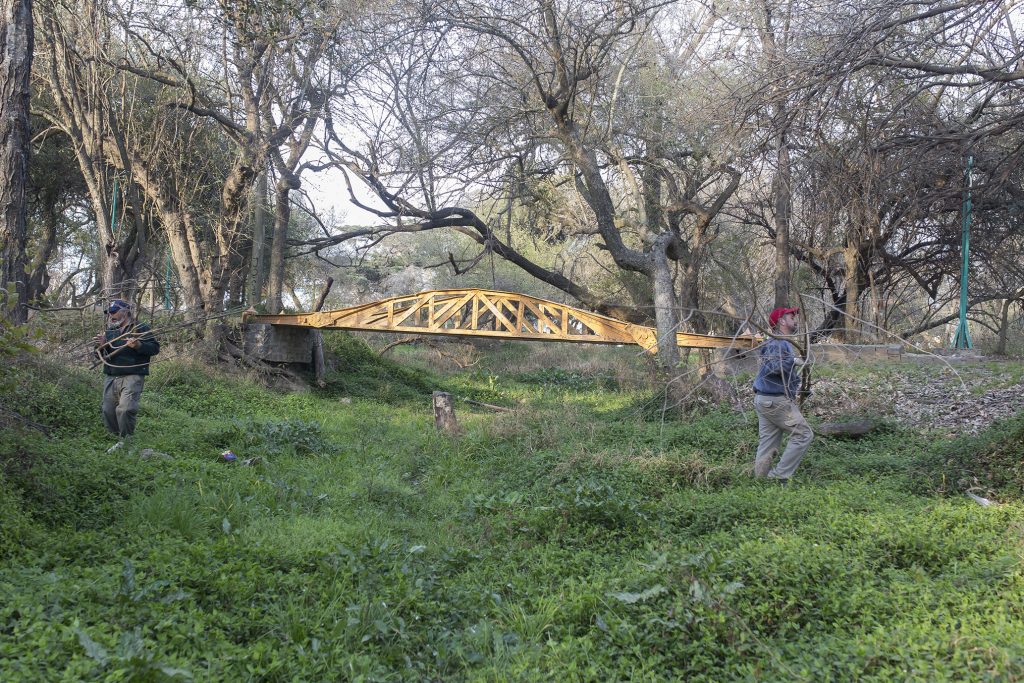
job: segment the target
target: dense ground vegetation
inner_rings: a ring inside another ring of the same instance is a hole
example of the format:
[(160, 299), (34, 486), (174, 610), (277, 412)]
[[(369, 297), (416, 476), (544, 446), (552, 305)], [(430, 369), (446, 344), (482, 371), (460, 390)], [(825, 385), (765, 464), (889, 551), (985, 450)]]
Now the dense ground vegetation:
[[(1011, 680), (1024, 676), (1021, 469), (1023, 421), (1006, 422), (977, 437), (950, 442), (892, 424), (859, 441), (818, 439), (794, 486), (783, 489), (753, 481), (748, 472), (757, 433), (751, 416), (719, 409), (679, 420), (662, 420), (657, 399), (631, 383), (618, 349), (573, 350), (584, 362), (546, 370), (529, 362), (523, 347), (501, 350), (460, 374), (443, 376), (377, 359), (361, 342), (336, 334), (328, 338), (338, 362), (324, 391), (281, 393), (182, 359), (158, 363), (146, 389), (135, 451), (150, 447), (170, 458), (112, 455), (98, 415), (99, 377), (26, 354), (4, 372), (0, 440), (0, 665), (4, 680), (492, 680)], [(463, 434), (455, 439), (434, 433), (428, 392), (436, 387), (516, 410), (500, 414), (459, 403)], [(984, 508), (961, 494), (971, 485), (1000, 503)], [(239, 454), (235, 464), (217, 457), (227, 447)], [(849, 367), (861, 380), (872, 371)]]

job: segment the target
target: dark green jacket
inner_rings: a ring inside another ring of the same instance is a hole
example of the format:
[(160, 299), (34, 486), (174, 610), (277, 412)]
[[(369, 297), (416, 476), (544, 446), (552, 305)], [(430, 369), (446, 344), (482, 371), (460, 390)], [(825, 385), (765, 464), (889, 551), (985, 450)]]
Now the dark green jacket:
[[(134, 375), (148, 375), (150, 358), (160, 352), (160, 344), (152, 333), (150, 327), (143, 323), (130, 323), (126, 328), (108, 328), (105, 332), (106, 343), (100, 347), (100, 353), (104, 360), (104, 374), (113, 376)], [(126, 347), (127, 336), (119, 339), (126, 332), (139, 338), (140, 342), (137, 348)]]

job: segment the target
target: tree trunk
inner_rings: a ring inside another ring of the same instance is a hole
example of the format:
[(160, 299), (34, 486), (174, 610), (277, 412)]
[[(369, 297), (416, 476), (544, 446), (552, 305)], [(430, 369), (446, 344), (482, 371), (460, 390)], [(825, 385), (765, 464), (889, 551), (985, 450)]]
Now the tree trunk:
[(227, 292), (228, 307), (234, 309), (242, 305), (245, 299), (245, 291), (248, 272), (243, 262), (244, 248), (232, 260), (232, 265), (228, 281)]
[(195, 267), (187, 232), (183, 224), (183, 218), (180, 214), (170, 211), (160, 211), (160, 219), (167, 236), (170, 248), (172, 261), (177, 272), (182, 299), (191, 319), (198, 320), (202, 316), (204, 307), (199, 275)]
[(56, 195), (56, 191), (47, 191), (42, 196), (40, 206), (43, 223), (43, 234), (29, 267), (27, 299), (30, 303), (38, 303), (45, 295), (50, 281), (47, 265), (56, 246), (59, 218)]
[[(325, 356), (323, 348), (323, 337), (320, 329), (314, 329), (311, 335), (312, 339), (313, 353), (314, 379), (317, 385), (322, 388), (326, 386), (326, 367)], [(334, 282), (333, 278), (328, 277), (324, 287), (313, 309), (316, 312), (320, 312)]]
[(286, 288), (291, 299), (293, 307), (297, 312), (302, 312), (305, 308), (302, 301), (298, 295), (293, 284), (288, 284)]
[(791, 7), (785, 7), (786, 3), (777, 3), (763, 0), (757, 7), (756, 19), (766, 70), (777, 84), (771, 87), (770, 104), (774, 112), (772, 116), (777, 166), (772, 185), (775, 231), (775, 254), (774, 307), (789, 307), (791, 283), (790, 260), (790, 227), (792, 184), (790, 157), (786, 136), (788, 127), (787, 88), (790, 80), (787, 73), (787, 59), (785, 59), (789, 33), (788, 17)]
[(858, 302), (860, 297), (858, 263), (859, 252), (856, 245), (851, 240), (843, 250), (845, 268), (844, 287), (846, 297), (845, 301), (843, 338), (849, 343), (854, 343), (858, 338)]
[(119, 266), (121, 256), (116, 247), (116, 241), (114, 237), (113, 220), (106, 221), (106, 203), (98, 202), (94, 199), (93, 203), (98, 218), (102, 210), (104, 219), (102, 223), (97, 219), (97, 227), (108, 226), (105, 230), (101, 228), (99, 249), (100, 271), (99, 278), (103, 295), (109, 298), (122, 298), (122, 288), (123, 274)]
[(1009, 311), (1014, 299), (1007, 298), (1002, 301), (1000, 307), (1000, 321), (997, 346), (995, 350), (995, 354), (1000, 355), (1007, 355), (1007, 346), (1009, 322)]
[[(238, 256), (243, 239), (242, 225), (245, 220), (254, 182), (258, 179), (257, 162), (262, 157), (257, 147), (251, 141), (240, 145), (221, 189), (220, 215), (214, 226), (214, 243), (205, 261), (199, 262), (203, 278), (203, 293), (206, 310), (211, 313), (223, 311), (226, 295), (230, 290), (231, 279), (237, 276), (242, 264)], [(256, 132), (256, 119), (253, 113), (247, 116), (247, 131), (253, 136)]]
[(252, 252), (250, 265), (252, 278), (251, 291), (249, 298), (250, 305), (255, 306), (263, 301), (262, 294), (266, 276), (265, 249), (265, 241), (267, 210), (267, 169), (263, 169), (259, 172), (256, 185), (254, 207)]
[(282, 297), (285, 268), (284, 254), (290, 217), (290, 209), (289, 196), (292, 188), (285, 178), (281, 178), (278, 182), (275, 189), (275, 218), (272, 239), (269, 270), (267, 301), (267, 309), (270, 314), (280, 313), (283, 307)]
[(665, 234), (657, 240), (652, 253), (654, 263), (652, 277), (654, 295), (655, 317), (657, 336), (657, 352), (659, 364), (666, 370), (673, 370), (679, 363), (679, 352), (676, 336), (679, 326), (678, 307), (672, 273), (668, 259), (666, 242), (669, 235)]
[(203, 305), (204, 309), (210, 313), (215, 313), (223, 310), (230, 269), (230, 252), (219, 251), (215, 253), (208, 253), (205, 260), (198, 261)]
[(1, 307), (8, 319), (16, 324), (27, 320), (27, 302), (28, 292), (26, 266), (27, 215), (26, 190), (30, 141), (29, 115), (30, 77), (33, 49), (32, 0), (3, 0), (3, 24), (0, 28), (0, 128), (0, 291), (6, 290)]
[(792, 181), (789, 150), (785, 138), (784, 132), (779, 132), (777, 142), (778, 168), (773, 183), (775, 215), (775, 251), (776, 269), (774, 287), (774, 307), (789, 307), (791, 279), (790, 264), (790, 216)]
[(680, 302), (686, 317), (683, 323), (689, 331), (701, 334), (707, 333), (709, 325), (706, 318), (700, 309), (700, 278), (702, 255), (699, 251), (694, 251), (682, 263), (682, 274), (680, 286)]
[[(74, 129), (76, 134), (69, 136), (75, 143), (77, 161), (88, 191), (95, 222), (95, 230), (99, 256), (98, 275), (100, 294), (109, 298), (131, 299), (131, 289), (134, 285), (135, 266), (131, 268), (127, 266), (129, 254), (137, 234), (133, 228), (131, 240), (123, 239), (119, 248), (116, 236), (121, 231), (116, 228), (113, 200), (114, 183), (110, 174), (111, 170), (102, 141), (98, 140), (98, 133), (91, 129)], [(118, 154), (113, 154), (114, 167), (127, 171), (125, 160)], [(120, 209), (122, 200), (130, 196), (130, 192), (122, 192), (120, 187), (116, 203)], [(136, 206), (142, 204), (135, 187)], [(56, 90), (58, 86), (51, 83), (51, 90)]]

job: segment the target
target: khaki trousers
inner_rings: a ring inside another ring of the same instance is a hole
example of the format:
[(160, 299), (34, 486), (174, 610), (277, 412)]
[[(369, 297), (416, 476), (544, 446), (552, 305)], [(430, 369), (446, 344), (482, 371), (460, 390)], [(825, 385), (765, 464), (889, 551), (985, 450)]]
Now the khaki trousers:
[(109, 431), (121, 437), (130, 436), (134, 433), (141, 394), (143, 390), (144, 376), (140, 375), (124, 375), (122, 376), (106, 376), (103, 393), (102, 410), (105, 425)]
[[(796, 402), (784, 396), (766, 396), (757, 394), (754, 403), (759, 420), (759, 442), (754, 469), (755, 477), (766, 477), (780, 479), (789, 479), (794, 473), (813, 439), (813, 432), (802, 415)], [(783, 433), (790, 433), (786, 448), (775, 467), (771, 468), (772, 462), (780, 447)]]

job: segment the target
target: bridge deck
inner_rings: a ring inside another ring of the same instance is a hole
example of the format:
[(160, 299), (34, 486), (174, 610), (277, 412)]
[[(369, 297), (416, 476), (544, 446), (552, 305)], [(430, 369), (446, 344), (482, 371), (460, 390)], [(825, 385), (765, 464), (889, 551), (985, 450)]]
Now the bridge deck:
[[(612, 344), (636, 344), (648, 350), (656, 349), (657, 334), (654, 329), (522, 294), (480, 289), (428, 291), (335, 310), (312, 313), (276, 315), (245, 315), (245, 321), (249, 322), (321, 329), (338, 329), (413, 334), (445, 335), (463, 337), (484, 337), (540, 341)], [(753, 336), (717, 336), (677, 333), (677, 344), (683, 347), (752, 349), (761, 341)]]

